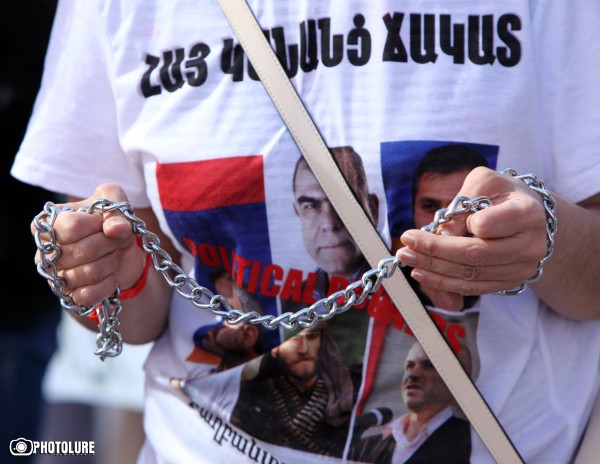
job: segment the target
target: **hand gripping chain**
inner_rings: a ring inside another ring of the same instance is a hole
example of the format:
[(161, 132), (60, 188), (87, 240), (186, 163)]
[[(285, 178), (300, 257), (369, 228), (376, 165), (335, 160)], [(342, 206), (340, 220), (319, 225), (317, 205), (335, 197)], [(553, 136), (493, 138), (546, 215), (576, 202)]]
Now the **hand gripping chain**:
[[(77, 211), (89, 213), (119, 212), (131, 222), (133, 233), (141, 239), (143, 250), (150, 255), (154, 269), (162, 274), (169, 286), (199, 309), (208, 310), (233, 325), (242, 323), (259, 324), (269, 329), (283, 328), (287, 330), (312, 327), (320, 321), (329, 319), (365, 301), (368, 295), (377, 291), (385, 278), (392, 276), (397, 268), (406, 266), (393, 256), (382, 259), (376, 268), (366, 271), (360, 279), (347, 286), (345, 290), (338, 291), (294, 313), (287, 312), (277, 316), (260, 314), (255, 311), (246, 312), (233, 308), (225, 298), (200, 285), (171, 259), (170, 255), (161, 248), (158, 236), (147, 230), (144, 222), (135, 216), (133, 207), (128, 202), (114, 202), (104, 199), (97, 199), (89, 206), (83, 206)], [(60, 300), (62, 308), (81, 316), (87, 316), (96, 311), (99, 320), (95, 354), (102, 359), (118, 356), (122, 350), (122, 338), (118, 330), (120, 322), (118, 316), (122, 309), (119, 286), (111, 296), (92, 306), (80, 306), (74, 303), (71, 297), (65, 294), (66, 283), (58, 273), (55, 264), (62, 252), (56, 242), (53, 226), (58, 215), (73, 210), (68, 207), (60, 208), (49, 201), (34, 219), (36, 245), (40, 252), (40, 261), (37, 266), (38, 273), (48, 281), (53, 292)], [(517, 290), (499, 292), (504, 295), (517, 295), (523, 292), (529, 283), (539, 280), (543, 272), (543, 265), (552, 254), (557, 226), (556, 203), (540, 181), (532, 173), (520, 176), (513, 170), (505, 170), (504, 173), (522, 180), (542, 196), (547, 220), (547, 254), (538, 264), (536, 274), (522, 283)], [(477, 212), (492, 205), (488, 197), (482, 196), (472, 199), (458, 195), (448, 208), (438, 210), (432, 223), (421, 229), (437, 234), (440, 225), (447, 223), (456, 215)]]

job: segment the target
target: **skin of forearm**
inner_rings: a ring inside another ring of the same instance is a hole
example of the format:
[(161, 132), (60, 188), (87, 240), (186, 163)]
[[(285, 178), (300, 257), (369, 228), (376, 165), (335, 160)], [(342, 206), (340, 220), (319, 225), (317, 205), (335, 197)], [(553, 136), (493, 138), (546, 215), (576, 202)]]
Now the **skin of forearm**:
[[(132, 344), (143, 344), (156, 340), (163, 332), (167, 324), (171, 293), (170, 289), (160, 274), (150, 269), (146, 285), (141, 293), (130, 300), (122, 301), (123, 308), (119, 315), (120, 324), (118, 329), (122, 336), (125, 343)], [(71, 313), (82, 325), (95, 332), (99, 331), (96, 323), (90, 318), (78, 316)]]
[(569, 202), (557, 195), (553, 195), (557, 203), (558, 225), (554, 253), (544, 266), (544, 274), (540, 281), (533, 283), (532, 287), (541, 299), (558, 313), (575, 320), (587, 320), (600, 319), (600, 194), (577, 205)]
[[(146, 343), (157, 339), (163, 332), (167, 324), (172, 291), (163, 277), (151, 265), (148, 274), (148, 279), (143, 291), (136, 297), (123, 302), (123, 310), (121, 314), (123, 340), (127, 343), (136, 344)], [(148, 231), (153, 232), (159, 237), (160, 247), (170, 255), (174, 263), (179, 264), (181, 256), (168, 237), (162, 233), (158, 220), (151, 209), (141, 209), (136, 211), (136, 215), (145, 222)]]
[(132, 344), (141, 344), (150, 342), (156, 340), (163, 332), (167, 324), (172, 291), (161, 275), (150, 268), (147, 282), (143, 291), (136, 297), (130, 300), (123, 301), (123, 309), (120, 314), (120, 318), (121, 322), (120, 329), (124, 342)]

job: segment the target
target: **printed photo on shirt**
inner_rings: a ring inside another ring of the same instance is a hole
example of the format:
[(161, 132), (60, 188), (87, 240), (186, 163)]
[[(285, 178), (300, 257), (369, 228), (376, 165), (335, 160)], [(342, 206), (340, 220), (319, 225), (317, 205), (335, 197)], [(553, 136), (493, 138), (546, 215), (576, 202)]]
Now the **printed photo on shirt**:
[[(403, 374), (393, 379), (396, 397), (389, 402), (372, 409), (356, 418), (353, 429), (353, 435), (348, 458), (354, 461), (374, 463), (437, 462), (469, 463), (471, 450), (470, 425), (456, 405), (452, 395), (420, 344), (406, 335), (408, 350), (397, 351), (397, 359), (403, 359)], [(471, 375), (471, 355), (467, 344), (462, 344), (456, 354), (467, 374)]]
[(306, 452), (342, 458), (348, 435), (351, 415), (360, 384), (362, 364), (347, 365), (339, 346), (329, 332), (327, 322), (323, 321), (316, 325), (293, 334), (283, 343), (261, 357), (245, 365), (242, 374), (238, 400), (231, 414), (231, 423), (247, 434), (265, 442)]
[[(238, 400), (231, 414), (231, 423), (255, 438), (277, 445), (327, 456), (342, 457), (349, 433), (351, 416), (359, 389), (362, 375), (364, 354), (370, 321), (365, 302), (329, 320), (320, 322), (313, 327), (294, 332), (286, 331), (284, 335), (286, 339), (282, 344), (244, 367)], [(311, 269), (294, 292), (281, 295), (281, 312), (295, 312), (343, 288), (360, 277), (368, 265), (305, 160), (300, 157), (295, 162), (291, 183), (293, 198), (290, 210), (301, 231), (303, 247), (312, 260)], [(330, 148), (332, 154), (361, 204), (375, 224), (378, 212), (378, 198), (369, 194), (366, 176), (360, 155), (350, 146)], [(329, 309), (322, 305), (315, 308), (316, 313), (323, 314)]]
[[(435, 368), (387, 296), (383, 291), (379, 297), (379, 305), (372, 313), (375, 319), (372, 331), (363, 394), (358, 404), (349, 454), (351, 459), (361, 462), (395, 463), (412, 462), (469, 462), (471, 449), (470, 438), (470, 427)], [(402, 233), (409, 228), (421, 228), (432, 222), (436, 211), (449, 205), (458, 193), (468, 173), (477, 166), (495, 167), (498, 148), (484, 145), (441, 142), (411, 141), (383, 143), (381, 147), (382, 176), (384, 181), (393, 252), (401, 246), (399, 239)], [(471, 379), (476, 380), (480, 368), (476, 337), (479, 314), (478, 297), (465, 297), (462, 310), (456, 312), (446, 311), (433, 307), (427, 291), (410, 277), (410, 269), (405, 269), (406, 276)], [(403, 367), (398, 369), (398, 359), (403, 359)]]
[[(382, 287), (361, 304), (308, 328), (271, 330), (259, 325), (244, 323), (232, 325), (218, 317), (195, 328), (186, 361), (206, 367), (201, 375), (186, 380), (185, 391), (192, 403), (204, 408), (215, 402), (222, 404), (220, 414), (242, 433), (270, 444), (307, 452), (365, 462), (392, 462), (425, 452), (426, 433), (443, 440), (460, 432), (462, 453), (470, 453), (469, 426), (417, 343), (402, 317)], [(297, 312), (358, 280), (370, 267), (303, 157), (286, 157), (288, 176), (271, 177), (261, 154), (215, 160), (159, 166), (157, 174), (167, 221), (195, 258), (195, 278), (211, 291), (226, 298), (232, 307), (261, 316)], [(375, 226), (381, 223), (382, 201), (387, 205), (387, 220), (392, 238), (398, 238), (405, 229), (430, 223), (436, 211), (452, 201), (467, 174), (474, 166), (494, 166), (498, 147), (436, 142), (398, 142), (381, 144), (381, 168), (385, 199), (370, 191), (361, 155), (349, 144), (329, 149), (358, 201)], [(457, 314), (428, 306), (434, 321), (475, 380), (479, 369), (476, 337), (478, 317), (477, 299), (465, 299), (465, 308)], [(430, 393), (423, 379), (431, 378), (435, 405), (429, 407), (431, 421), (421, 427), (415, 436), (412, 429), (405, 447), (397, 434), (410, 420), (413, 393)], [(197, 178), (210, 179), (210, 169), (229, 169), (232, 173), (226, 189)], [(277, 230), (297, 231), (294, 252), (277, 247)], [(287, 186), (288, 195), (269, 198), (269, 181)], [(227, 376), (227, 388), (215, 388), (212, 375)], [(426, 304), (426, 290), (411, 282)], [(320, 304), (313, 311), (322, 315), (330, 309)], [(398, 359), (403, 358), (403, 369), (397, 369)], [(182, 223), (189, 229), (178, 230)], [(429, 378), (419, 374), (427, 370)]]
[[(401, 247), (400, 237), (405, 230), (412, 228), (420, 229), (432, 223), (436, 212), (449, 206), (459, 192), (468, 173), (479, 166), (495, 169), (498, 152), (498, 146), (467, 143), (429, 141), (400, 141), (381, 143), (381, 155), (382, 173), (388, 207), (387, 215), (392, 241), (392, 252)], [(411, 281), (423, 304), (432, 305), (427, 289)], [(474, 304), (475, 298), (466, 296), (464, 300), (464, 308), (468, 308)], [(410, 268), (404, 273), (409, 274)]]
[[(352, 411), (359, 391), (370, 321), (365, 302), (334, 318), (302, 330), (273, 331), (247, 323), (232, 325), (220, 321), (199, 327), (194, 333), (194, 346), (187, 361), (214, 365), (208, 375), (230, 371), (230, 382), (240, 381), (237, 400), (230, 412), (229, 420), (242, 431), (265, 442), (317, 454), (342, 457), (348, 436)], [(220, 250), (227, 250), (226, 237), (206, 235), (205, 230), (210, 227), (210, 218), (217, 214), (223, 215), (223, 205), (201, 212), (203, 230), (196, 236), (192, 230), (186, 243), (195, 245), (198, 266), (195, 273), (234, 306), (245, 311), (255, 311), (258, 315), (269, 314), (260, 306), (265, 297), (279, 296), (282, 312), (297, 311), (334, 292), (344, 288), (368, 269), (368, 265), (304, 160), (297, 158), (290, 181), (289, 223), (295, 223), (302, 233), (302, 244), (311, 261), (298, 269), (287, 269), (282, 276), (279, 272), (265, 273), (270, 269), (275, 271), (284, 267), (270, 262), (262, 270), (263, 277), (254, 277), (262, 272), (258, 265), (240, 260), (241, 253), (236, 250), (229, 267)], [(361, 157), (350, 146), (332, 148), (331, 152), (375, 224), (378, 212), (378, 197), (369, 194)], [(210, 391), (211, 382), (205, 376), (186, 380), (186, 393), (195, 401), (218, 397), (232, 401), (231, 391)], [(282, 343), (270, 348), (264, 342), (266, 333), (282, 333)], [(243, 222), (242, 215), (238, 216), (234, 207), (227, 205), (229, 218), (234, 224)], [(315, 308), (316, 313), (323, 314), (330, 309), (323, 305)], [(255, 213), (263, 205), (254, 205)]]

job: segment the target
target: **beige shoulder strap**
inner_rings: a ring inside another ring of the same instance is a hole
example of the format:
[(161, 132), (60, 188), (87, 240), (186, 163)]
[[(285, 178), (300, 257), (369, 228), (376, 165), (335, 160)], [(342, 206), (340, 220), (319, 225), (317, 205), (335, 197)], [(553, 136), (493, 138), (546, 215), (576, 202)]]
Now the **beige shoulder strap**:
[[(347, 185), (317, 129), (263, 34), (253, 14), (244, 0), (218, 0), (251, 62), (303, 155), (341, 219), (372, 267), (376, 267), (380, 260), (390, 255), (389, 251)], [(522, 463), (520, 457), (494, 416), (427, 313), (401, 273), (397, 271), (392, 277), (384, 281), (385, 288), (460, 406), (496, 461), (503, 463)]]

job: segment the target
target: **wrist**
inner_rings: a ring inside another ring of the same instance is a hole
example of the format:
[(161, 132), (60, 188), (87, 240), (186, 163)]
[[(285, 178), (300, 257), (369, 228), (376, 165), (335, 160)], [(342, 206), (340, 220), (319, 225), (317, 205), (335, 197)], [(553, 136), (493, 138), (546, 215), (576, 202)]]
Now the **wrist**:
[[(150, 254), (144, 252), (145, 256), (145, 260), (143, 269), (141, 274), (137, 281), (131, 286), (126, 289), (120, 291), (119, 297), (121, 300), (125, 300), (133, 298), (143, 291), (146, 285), (148, 276), (149, 269), (151, 265), (152, 261)], [(137, 242), (138, 246), (142, 247), (140, 237), (136, 237)]]
[[(141, 275), (134, 284), (126, 289), (119, 291), (117, 296), (121, 301), (134, 298), (142, 292), (147, 284), (148, 274), (152, 262), (151, 255), (144, 252), (145, 256), (145, 260)], [(97, 311), (101, 309), (102, 305), (94, 307), (95, 311), (92, 312), (87, 316), (98, 324), (99, 322)], [(143, 250), (141, 239), (137, 236), (136, 239), (137, 245)]]

